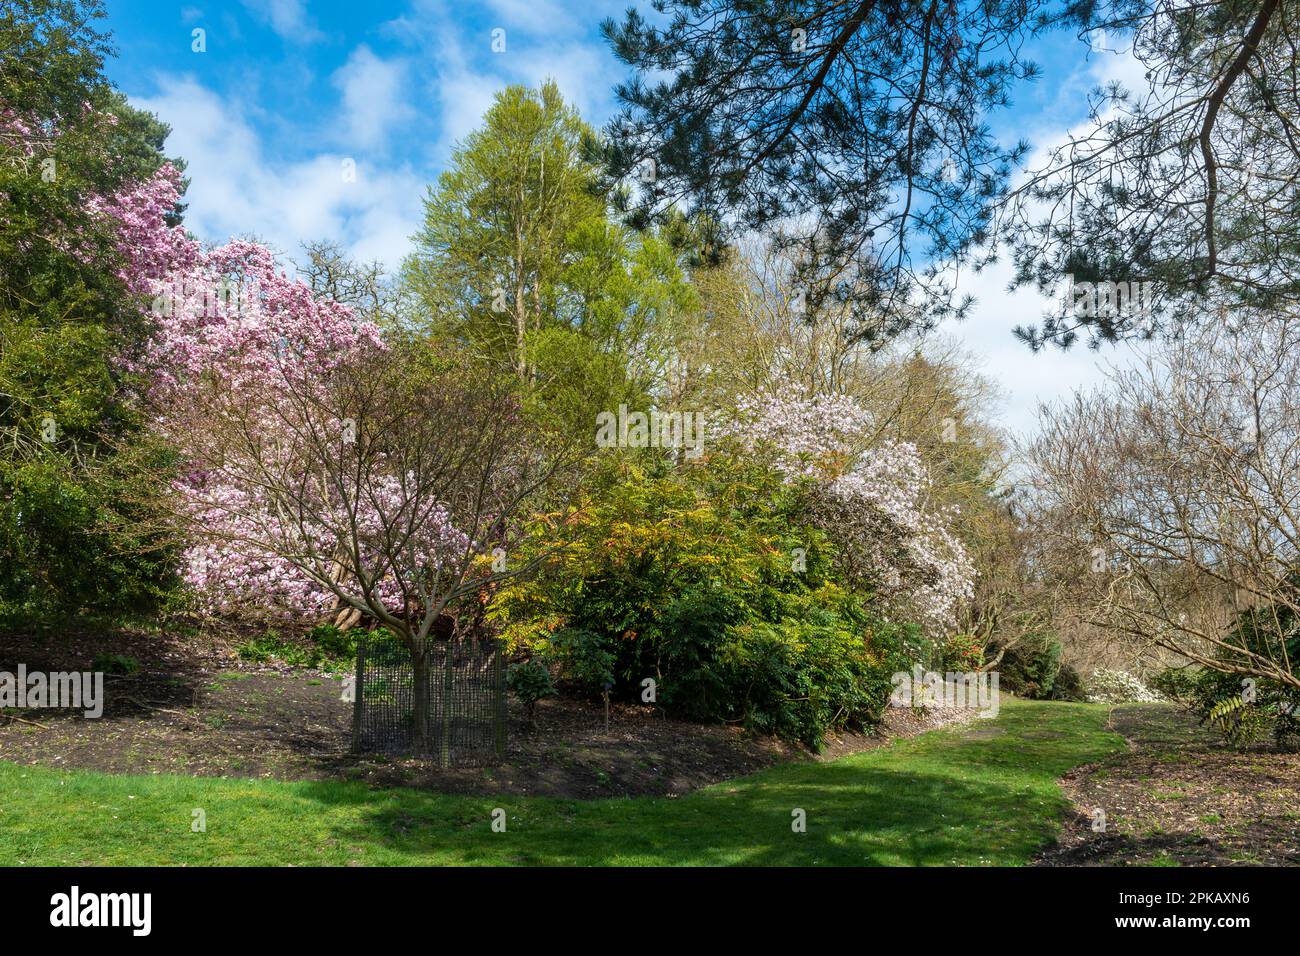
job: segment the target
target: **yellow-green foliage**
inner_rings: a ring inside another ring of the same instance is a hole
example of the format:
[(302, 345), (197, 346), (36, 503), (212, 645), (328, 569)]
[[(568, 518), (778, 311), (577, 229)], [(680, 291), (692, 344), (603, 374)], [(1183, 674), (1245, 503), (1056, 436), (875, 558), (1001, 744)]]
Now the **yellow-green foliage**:
[(490, 614), (501, 625), (512, 650), (526, 649), (558, 664), (562, 675), (583, 689), (596, 692), (608, 685), (627, 698), (642, 694), (646, 678), (655, 681), (657, 702), (673, 713), (692, 718), (736, 720), (818, 744), (829, 727), (874, 721), (888, 696), (888, 673), (901, 665), (902, 630), (886, 628), (871, 619), (862, 596), (851, 593), (832, 578), (832, 555), (824, 536), (802, 519), (801, 491), (761, 463), (716, 450), (701, 461), (676, 463), (668, 456), (621, 456), (613, 460), (590, 492), (570, 511), (538, 517), (524, 546), (525, 562), (546, 555), (536, 576), (512, 584), (497, 595)]

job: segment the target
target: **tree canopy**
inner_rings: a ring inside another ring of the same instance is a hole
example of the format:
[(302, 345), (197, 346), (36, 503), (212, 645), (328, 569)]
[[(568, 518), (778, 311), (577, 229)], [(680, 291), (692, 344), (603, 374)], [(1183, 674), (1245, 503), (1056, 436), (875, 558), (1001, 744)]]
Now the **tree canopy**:
[[(954, 294), (949, 265), (985, 266), (1005, 244), (1015, 260), (1016, 281), (1053, 289), (1064, 280), (1155, 283), (1157, 308), (1076, 311), (1067, 303), (1041, 327), (1021, 330), (1030, 345), (1069, 345), (1084, 331), (1095, 341), (1156, 334), (1221, 306), (1274, 304), (1295, 296), (1296, 176), (1294, 14), (1275, 0), (1202, 4), (1184, 0), (1014, 0), (974, 3), (955, 0), (780, 0), (664, 0), (649, 19), (634, 9), (602, 30), (634, 76), (616, 91), (625, 108), (609, 125), (605, 159), (611, 178), (625, 183), (623, 206), (630, 220), (643, 225), (673, 209), (718, 227), (719, 241), (761, 231), (792, 253), (813, 316), (826, 306), (851, 305), (856, 336), (873, 343), (965, 313), (971, 302)], [(1144, 88), (1098, 90), (1091, 132), (1072, 139), (1018, 185), (1012, 176), (1029, 154), (1026, 142), (1000, 143), (988, 123), (1040, 69), (1021, 53), (1027, 42), (1057, 30), (1075, 31), (1084, 43), (1127, 43), (1145, 71)]]
[(114, 196), (159, 169), (167, 128), (153, 117), (130, 108), (101, 75), (108, 39), (96, 26), (103, 13), (99, 3), (20, 1), (0, 13), (0, 190), (5, 214), (0, 217), (0, 548), (0, 595), (16, 603), (68, 603), (75, 607), (144, 602), (165, 576), (163, 554), (131, 532), (130, 476), (120, 468), (138, 424), (128, 401), (131, 374), (126, 361), (143, 346), (146, 322), (117, 244), (119, 225)]

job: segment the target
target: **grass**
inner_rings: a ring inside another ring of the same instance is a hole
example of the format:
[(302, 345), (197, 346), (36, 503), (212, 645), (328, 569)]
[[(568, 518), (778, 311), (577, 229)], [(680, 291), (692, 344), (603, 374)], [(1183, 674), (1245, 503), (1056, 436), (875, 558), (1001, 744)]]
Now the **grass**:
[[(1099, 705), (1015, 701), (1004, 704), (998, 719), (933, 732), (832, 762), (788, 764), (680, 797), (570, 801), (550, 798), (449, 796), (408, 789), (372, 790), (356, 782), (288, 782), (65, 772), (0, 762), (0, 865), (476, 865), (499, 864), (646, 865), (1013, 865), (1025, 863), (1054, 836), (1066, 803), (1054, 781), (1069, 769), (1123, 748), (1123, 739), (1105, 730), (1107, 709)], [(505, 810), (506, 832), (492, 831), (493, 810)], [(792, 832), (796, 809), (806, 812), (806, 833)], [(206, 833), (191, 830), (196, 808), (206, 815)]]

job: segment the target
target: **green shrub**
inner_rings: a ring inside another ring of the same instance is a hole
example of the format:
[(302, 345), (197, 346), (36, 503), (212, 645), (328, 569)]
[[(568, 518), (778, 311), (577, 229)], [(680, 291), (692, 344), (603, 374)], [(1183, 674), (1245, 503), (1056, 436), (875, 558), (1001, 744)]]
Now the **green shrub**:
[(546, 649), (549, 656), (560, 662), (566, 676), (577, 684), (585, 691), (592, 693), (605, 690), (614, 683), (614, 667), (616, 655), (607, 645), (605, 637), (600, 633), (580, 628), (563, 628), (552, 635)]
[(1150, 680), (1150, 686), (1166, 698), (1189, 706), (1193, 705), (1197, 697), (1201, 674), (1198, 668), (1186, 666), (1170, 666), (1157, 674)]
[(323, 658), (353, 660), (356, 655), (356, 630), (343, 631), (332, 624), (320, 624), (310, 629), (305, 636), (311, 642), (319, 648)]
[(1177, 677), (1167, 669), (1156, 680), (1171, 691), (1168, 695), (1183, 703), (1205, 723), (1217, 729), (1230, 744), (1247, 745), (1261, 741), (1271, 733), (1277, 745), (1285, 746), (1300, 738), (1300, 692), (1289, 684), (1264, 678), (1248, 677), (1238, 671), (1249, 653), (1274, 661), (1300, 659), (1300, 622), (1288, 604), (1246, 610), (1239, 616), (1233, 629), (1224, 639), (1228, 646), (1217, 648), (1216, 655), (1223, 669), (1207, 667), (1197, 670), (1187, 668)]
[(1063, 663), (1058, 670), (1049, 699), (1062, 701), (1081, 702), (1086, 699), (1086, 693), (1082, 676), (1074, 666)]
[(242, 660), (255, 663), (263, 663), (269, 661), (278, 654), (281, 644), (278, 632), (274, 630), (268, 630), (262, 634), (243, 642), (236, 647), (236, 652)]
[(890, 697), (892, 673), (904, 667), (901, 656), (880, 647), (893, 639), (901, 648), (902, 640), (886, 626), (879, 642), (865, 642), (857, 622), (829, 608), (808, 608), (806, 616), (787, 618), (777, 624), (761, 623), (743, 626), (732, 631), (719, 656), (721, 683), (729, 693), (721, 716), (742, 721), (746, 727), (799, 740), (813, 749), (821, 749), (828, 732), (845, 727), (865, 728), (878, 721)]
[(329, 623), (313, 627), (298, 639), (286, 639), (277, 629), (271, 628), (237, 646), (236, 651), (241, 659), (253, 663), (264, 663), (274, 660), (291, 666), (336, 669), (350, 665), (356, 655), (356, 637), (354, 632), (343, 632)]
[(1239, 674), (1229, 674), (1207, 668), (1195, 673), (1194, 681), (1186, 697), (1177, 698), (1205, 723), (1218, 731), (1228, 743), (1243, 746), (1259, 743), (1271, 734), (1278, 745), (1284, 745), (1300, 737), (1300, 694), (1295, 689), (1270, 680), (1244, 678)]
[(1000, 688), (1023, 697), (1034, 699), (1048, 699), (1051, 695), (1060, 669), (1061, 645), (1052, 635), (1034, 632), (1022, 637), (1020, 641), (1007, 649), (998, 667)]
[(658, 684), (659, 702), (672, 713), (693, 720), (715, 720), (722, 711), (733, 713), (731, 678), (718, 661), (724, 644), (733, 636), (732, 628), (749, 618), (742, 593), (728, 588), (688, 589), (667, 603), (652, 626), (651, 635), (658, 652), (655, 672), (665, 675)]
[(560, 677), (593, 694), (611, 684), (614, 695), (637, 700), (645, 677), (656, 679), (658, 703), (671, 715), (700, 721), (731, 721), (819, 746), (830, 729), (875, 722), (888, 699), (892, 671), (930, 657), (936, 650), (915, 628), (880, 628), (897, 647), (876, 648), (868, 640), (876, 623), (861, 601), (831, 580), (834, 555), (824, 535), (804, 520), (800, 487), (756, 463), (717, 452), (680, 470), (667, 460), (631, 458), (620, 461), (572, 512), (536, 521), (521, 549), (521, 560), (543, 560), (537, 576), (502, 587), (490, 611), (512, 649), (528, 649), (556, 665)]
[(540, 700), (555, 695), (556, 691), (549, 668), (535, 659), (511, 665), (507, 671), (507, 686), (524, 705), (527, 716), (530, 722), (534, 721), (536, 703)]

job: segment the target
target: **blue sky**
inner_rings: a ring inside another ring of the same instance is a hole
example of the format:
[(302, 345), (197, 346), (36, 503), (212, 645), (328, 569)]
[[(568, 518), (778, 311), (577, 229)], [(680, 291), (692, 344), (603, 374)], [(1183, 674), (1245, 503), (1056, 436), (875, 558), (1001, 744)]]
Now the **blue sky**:
[[(187, 226), (204, 240), (221, 241), (233, 235), (256, 235), (290, 256), (308, 239), (335, 238), (360, 258), (398, 264), (419, 221), (425, 188), (444, 167), (453, 144), (476, 126), (496, 91), (510, 83), (536, 84), (551, 76), (588, 121), (600, 125), (614, 109), (612, 87), (625, 74), (597, 33), (601, 18), (620, 15), (632, 0), (481, 0), (470, 4), (435, 0), (190, 0), (107, 0), (118, 56), (108, 64), (108, 74), (136, 105), (155, 112), (174, 129), (166, 148), (188, 162)], [(972, 320), (939, 332), (962, 343), (1009, 394), (998, 415), (1013, 430), (1029, 428), (1035, 403), (1097, 378), (1097, 356), (1086, 353), (1030, 355), (1009, 333), (1017, 323), (1036, 321), (1045, 303), (1034, 291), (1006, 295), (1007, 269), (961, 279), (981, 303)], [(1040, 81), (1018, 89), (1013, 107), (993, 123), (1008, 140), (1023, 137), (1042, 149), (1055, 143), (1086, 116), (1086, 92), (1099, 81), (1136, 75), (1128, 55), (1087, 54), (1075, 37), (1056, 36), (1031, 51), (1046, 73)], [(504, 31), (504, 51), (493, 51), (494, 29)], [(204, 52), (195, 52), (194, 30), (203, 30)], [(356, 165), (355, 181), (342, 174), (348, 162)]]
[[(360, 3), (293, 0), (226, 0), (220, 3), (111, 0), (108, 19), (120, 54), (109, 66), (109, 76), (138, 105), (156, 112), (174, 128), (167, 150), (188, 160), (191, 180), (187, 225), (205, 239), (219, 240), (232, 233), (255, 233), (287, 253), (305, 240), (326, 236), (338, 239), (362, 257), (398, 263), (418, 220), (424, 187), (443, 169), (453, 144), (476, 126), (496, 90), (513, 81), (535, 84), (552, 75), (583, 114), (598, 122), (610, 113), (618, 66), (598, 40), (599, 18), (620, 11), (618, 3), (561, 4), (550, 0), (494, 0), (476, 5), (417, 0)], [(356, 163), (356, 182), (345, 182), (340, 168), (346, 159)], [(493, 52), (493, 29), (504, 29), (505, 51)], [(195, 29), (203, 30), (204, 53), (193, 51)]]

